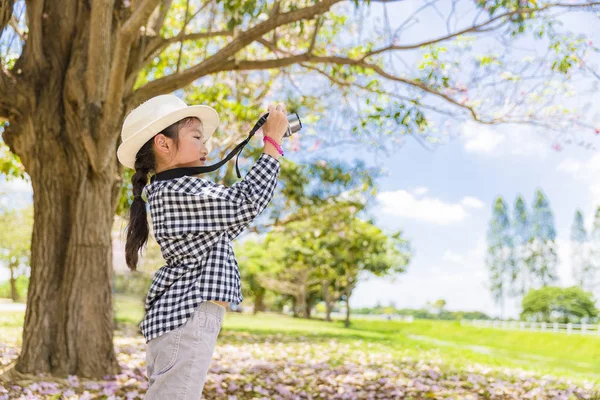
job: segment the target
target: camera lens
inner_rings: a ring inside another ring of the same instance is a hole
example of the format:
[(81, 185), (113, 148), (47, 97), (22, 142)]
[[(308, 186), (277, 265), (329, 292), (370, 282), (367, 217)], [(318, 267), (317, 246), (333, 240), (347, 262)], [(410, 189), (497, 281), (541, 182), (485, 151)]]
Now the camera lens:
[(300, 119), (297, 113), (287, 114), (288, 126), (288, 128), (286, 133), (285, 133), (284, 137), (288, 137), (292, 135), (294, 133), (300, 130), (301, 130), (302, 126)]

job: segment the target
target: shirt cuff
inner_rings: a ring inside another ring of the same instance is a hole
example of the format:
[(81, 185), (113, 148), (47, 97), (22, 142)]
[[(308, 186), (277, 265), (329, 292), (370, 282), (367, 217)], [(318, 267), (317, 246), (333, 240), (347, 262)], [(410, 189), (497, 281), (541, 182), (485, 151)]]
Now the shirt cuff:
[(274, 168), (279, 168), (280, 166), (280, 161), (276, 158), (266, 153), (261, 153), (261, 155), (259, 158), (260, 161), (261, 159), (270, 166)]

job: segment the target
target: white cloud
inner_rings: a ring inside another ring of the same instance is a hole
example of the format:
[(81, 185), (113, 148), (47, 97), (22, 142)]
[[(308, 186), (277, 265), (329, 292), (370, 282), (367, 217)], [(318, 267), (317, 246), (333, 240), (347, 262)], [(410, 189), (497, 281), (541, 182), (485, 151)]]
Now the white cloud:
[(575, 179), (583, 183), (587, 186), (589, 191), (592, 196), (592, 205), (594, 206), (600, 202), (600, 181), (597, 179), (600, 174), (600, 154), (594, 154), (586, 160), (581, 160), (570, 158), (563, 160), (557, 167), (557, 172), (563, 172), (570, 175)]
[(418, 188), (412, 191), (401, 190), (379, 193), (378, 200), (382, 206), (381, 212), (387, 214), (440, 225), (448, 225), (464, 221), (469, 215), (464, 207), (480, 208), (484, 204), (479, 200), (472, 197), (466, 197), (459, 203), (447, 203), (437, 198), (429, 196), (415, 196), (415, 193), (426, 193), (428, 188)]
[(415, 195), (420, 196), (421, 196), (427, 193), (429, 189), (426, 187), (418, 187), (412, 190), (412, 191)]
[(551, 143), (540, 135), (531, 130), (516, 126), (492, 126), (479, 124), (473, 121), (469, 121), (462, 124), (461, 129), (461, 135), (464, 147), (467, 152), (498, 156), (514, 156), (544, 158), (550, 154)]
[(579, 172), (583, 166), (583, 164), (579, 161), (571, 159), (566, 159), (561, 162), (557, 167), (557, 171), (561, 172), (565, 172), (575, 174)]
[(468, 196), (464, 197), (461, 203), (463, 206), (468, 207), (475, 208), (480, 209), (478, 208), (483, 208), (485, 205), (482, 201), (474, 197), (473, 197)]
[(469, 152), (482, 153), (490, 153), (498, 147), (505, 139), (499, 132), (494, 132), (486, 126), (477, 124), (475, 122), (469, 121), (463, 125), (462, 134), (465, 149)]
[(442, 259), (443, 261), (447, 261), (453, 263), (458, 263), (458, 264), (462, 263), (466, 260), (465, 259), (464, 255), (456, 253), (450, 250), (446, 250), (443, 255)]

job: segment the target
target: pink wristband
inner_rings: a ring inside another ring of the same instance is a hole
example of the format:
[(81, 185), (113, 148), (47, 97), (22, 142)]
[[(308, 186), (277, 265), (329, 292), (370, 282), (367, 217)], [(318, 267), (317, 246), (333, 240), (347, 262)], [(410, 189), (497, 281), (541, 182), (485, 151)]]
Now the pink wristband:
[(282, 149), (277, 143), (274, 139), (268, 136), (264, 136), (263, 138), (263, 142), (267, 142), (267, 141), (273, 145), (279, 153), (279, 154), (283, 156), (284, 154)]

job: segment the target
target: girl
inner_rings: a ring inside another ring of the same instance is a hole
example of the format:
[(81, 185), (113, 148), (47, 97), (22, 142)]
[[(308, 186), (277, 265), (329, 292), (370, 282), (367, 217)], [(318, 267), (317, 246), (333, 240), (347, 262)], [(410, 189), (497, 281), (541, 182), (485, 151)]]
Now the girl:
[[(285, 107), (282, 103), (268, 107), (269, 116), (262, 128), (264, 145), (263, 153), (244, 178), (230, 187), (214, 183), (200, 177), (187, 175), (169, 179), (155, 179), (160, 172), (182, 167), (204, 166), (208, 152), (205, 145), (219, 124), (218, 114), (210, 107), (201, 105), (189, 106), (174, 95), (162, 95), (149, 100), (132, 111), (125, 119), (117, 155), (122, 164), (135, 170), (132, 180), (134, 199), (131, 205), (126, 244), (126, 262), (131, 270), (136, 270), (138, 251), (147, 243), (149, 232), (145, 200), (149, 207), (154, 235), (166, 263), (155, 274), (145, 302), (145, 316), (139, 326), (147, 342), (146, 362), (149, 386), (145, 399), (200, 399), (226, 308), (229, 303), (239, 304), (243, 301), (238, 265), (230, 243), (265, 209), (272, 198), (280, 169), (279, 159), (283, 154), (280, 145), (288, 125)], [(148, 183), (148, 173), (155, 173), (152, 182)]]

